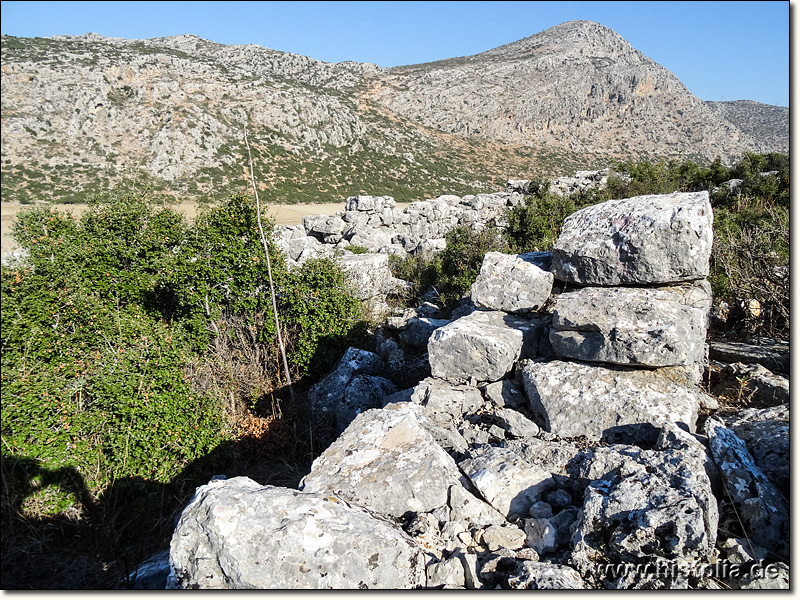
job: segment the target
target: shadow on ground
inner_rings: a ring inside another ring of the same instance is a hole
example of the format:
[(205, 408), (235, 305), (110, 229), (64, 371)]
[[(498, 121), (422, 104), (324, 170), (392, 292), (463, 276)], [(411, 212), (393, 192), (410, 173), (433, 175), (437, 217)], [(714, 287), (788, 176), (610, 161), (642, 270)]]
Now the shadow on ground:
[[(127, 577), (136, 566), (158, 552), (168, 548), (175, 522), (197, 486), (207, 483), (214, 475), (247, 476), (260, 483), (295, 488), (309, 470), (314, 457), (325, 448), (316, 447), (324, 436), (317, 432), (318, 442), (309, 426), (304, 406), (278, 419), (255, 418), (260, 425), (233, 441), (223, 442), (210, 453), (192, 462), (170, 481), (163, 483), (132, 477), (118, 479), (94, 495), (76, 468), (48, 469), (35, 457), (2, 455), (2, 560), (0, 564), (0, 588), (5, 589), (107, 589), (132, 587), (134, 582)], [(68, 507), (53, 516), (44, 514), (44, 506), (60, 499)]]

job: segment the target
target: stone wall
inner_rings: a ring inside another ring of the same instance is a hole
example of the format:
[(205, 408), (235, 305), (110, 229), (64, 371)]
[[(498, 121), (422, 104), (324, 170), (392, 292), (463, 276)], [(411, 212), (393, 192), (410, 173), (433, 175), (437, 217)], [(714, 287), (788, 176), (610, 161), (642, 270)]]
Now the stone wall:
[[(313, 417), (334, 427), (336, 438), (314, 462), (297, 491), (261, 485), (242, 477), (203, 485), (181, 515), (171, 543), (168, 586), (172, 587), (340, 588), (609, 589), (767, 588), (788, 586), (788, 426), (788, 404), (770, 409), (714, 416), (715, 401), (697, 386), (706, 362), (705, 332), (711, 297), (707, 277), (713, 215), (706, 192), (612, 201), (578, 211), (567, 219), (552, 254), (487, 254), (468, 304), (450, 320), (438, 319), (435, 305), (429, 302), (388, 319), (376, 335), (376, 353), (353, 348), (309, 394)], [(341, 223), (365, 218), (372, 230), (387, 226), (381, 215), (396, 217), (387, 199), (360, 197), (349, 202)], [(348, 232), (337, 220), (309, 228), (333, 246)], [(765, 564), (770, 568), (725, 575), (697, 568), (712, 564)], [(438, 199), (425, 207), (463, 207), (469, 203)], [(634, 564), (642, 568), (617, 573), (603, 565)], [(758, 439), (767, 432), (776, 440), (766, 452)], [(738, 535), (725, 519), (739, 514)], [(417, 374), (403, 390), (400, 375)], [(646, 568), (662, 562), (671, 568), (658, 571)]]

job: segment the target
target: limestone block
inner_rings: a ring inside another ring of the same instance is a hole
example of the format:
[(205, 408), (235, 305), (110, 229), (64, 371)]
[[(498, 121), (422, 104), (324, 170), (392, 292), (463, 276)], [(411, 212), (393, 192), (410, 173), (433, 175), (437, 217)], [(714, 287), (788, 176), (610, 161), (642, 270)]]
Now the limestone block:
[(655, 284), (696, 280), (708, 277), (712, 237), (713, 214), (707, 191), (661, 195), (652, 195), (609, 201), (582, 209), (567, 217), (553, 249), (553, 274), (560, 280), (584, 285), (605, 286)]
[(432, 376), (457, 382), (473, 379), (486, 382), (498, 381), (511, 371), (518, 359), (534, 356), (544, 325), (541, 320), (521, 318), (498, 311), (476, 311), (436, 330), (427, 343)]
[(198, 488), (192, 500), (182, 513), (173, 536), (170, 549), (171, 572), (167, 584), (169, 588), (210, 589), (325, 589), (414, 588), (425, 584), (425, 561), (422, 551), (399, 526), (361, 507), (353, 505), (329, 493), (305, 493), (285, 488), (260, 485), (244, 476), (216, 482)]
[(471, 289), (471, 298), (473, 303), (480, 308), (515, 313), (535, 312), (542, 307), (550, 295), (553, 283), (553, 274), (543, 269), (543, 255), (548, 253), (529, 253), (517, 255), (510, 255), (497, 252), (488, 252), (484, 258), (480, 272)]
[(705, 282), (680, 288), (585, 288), (557, 295), (549, 339), (556, 356), (578, 360), (636, 366), (664, 367), (702, 363), (705, 358), (705, 344), (707, 324), (707, 312), (711, 297), (710, 285)]

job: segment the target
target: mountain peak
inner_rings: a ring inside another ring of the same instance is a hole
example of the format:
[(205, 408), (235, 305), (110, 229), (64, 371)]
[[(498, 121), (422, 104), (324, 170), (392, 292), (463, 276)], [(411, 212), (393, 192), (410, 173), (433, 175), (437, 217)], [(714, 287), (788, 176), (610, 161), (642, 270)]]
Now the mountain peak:
[(595, 22), (583, 20), (573, 20), (552, 27), (539, 33), (476, 55), (476, 57), (491, 58), (523, 59), (539, 55), (558, 54), (567, 57), (586, 54), (610, 57), (639, 54), (624, 38), (613, 30)]

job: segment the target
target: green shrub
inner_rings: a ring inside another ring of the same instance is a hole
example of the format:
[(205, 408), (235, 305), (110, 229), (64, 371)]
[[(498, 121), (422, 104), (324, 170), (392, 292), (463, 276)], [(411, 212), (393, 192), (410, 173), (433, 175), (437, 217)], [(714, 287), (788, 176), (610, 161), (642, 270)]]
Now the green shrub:
[(545, 192), (538, 195), (527, 196), (523, 203), (507, 212), (509, 224), (505, 231), (505, 235), (511, 249), (516, 253), (551, 250), (560, 232), (564, 219), (576, 210), (576, 206), (572, 199)]
[(437, 289), (441, 286), (441, 256), (437, 254), (415, 253), (401, 257), (393, 254), (389, 256), (389, 267), (393, 276), (411, 283), (412, 286), (405, 299), (406, 305), (416, 305), (427, 290), (433, 287)]
[(152, 314), (145, 305), (166, 256), (164, 246), (184, 228), (178, 214), (155, 210), (134, 197), (94, 206), (80, 223), (69, 216), (40, 209), (20, 214), (14, 230), (17, 241), (30, 252), (26, 268), (2, 268), (2, 369), (2, 424), (3, 452), (40, 459), (47, 468), (76, 467), (91, 487), (101, 487), (122, 476), (134, 476), (167, 482), (187, 463), (209, 451), (222, 439), (218, 406), (213, 399), (195, 396), (182, 375), (188, 349), (175, 327)]
[(489, 227), (480, 232), (476, 232), (466, 226), (458, 226), (450, 231), (446, 236), (447, 246), (440, 256), (441, 264), (440, 294), (447, 302), (455, 302), (470, 290), (480, 270), (485, 254), (491, 251), (508, 252), (508, 244), (496, 229)]
[(287, 273), (281, 281), (279, 296), (279, 311), (289, 333), (288, 342), (290, 360), (300, 374), (324, 374), (350, 345), (362, 342), (367, 328), (362, 304), (348, 289), (343, 272), (337, 263), (330, 259), (307, 260), (300, 269)]
[[(225, 412), (231, 390), (248, 397), (237, 399), (251, 406), (281, 380), (267, 272), (253, 200), (239, 196), (200, 215), (191, 227), (172, 208), (155, 208), (138, 197), (122, 196), (95, 202), (79, 222), (68, 215), (39, 208), (20, 214), (14, 229), (15, 238), (30, 253), (24, 268), (2, 268), (2, 454), (37, 459), (43, 469), (75, 468), (91, 490), (99, 490), (126, 476), (161, 482), (173, 481), (186, 466), (207, 455), (231, 435)], [(289, 273), (279, 252), (270, 245), (272, 270), (292, 368), (296, 374), (321, 373), (364, 331), (360, 303), (347, 291), (340, 268), (332, 261), (312, 261)], [(226, 378), (225, 385), (201, 386), (191, 375), (193, 367), (213, 359)], [(245, 385), (246, 367), (255, 364), (266, 374), (260, 383)], [(244, 344), (226, 346), (233, 352), (218, 352), (231, 332), (243, 336)], [(62, 510), (67, 499), (57, 495), (51, 510)], [(225, 327), (227, 319), (236, 327)]]

